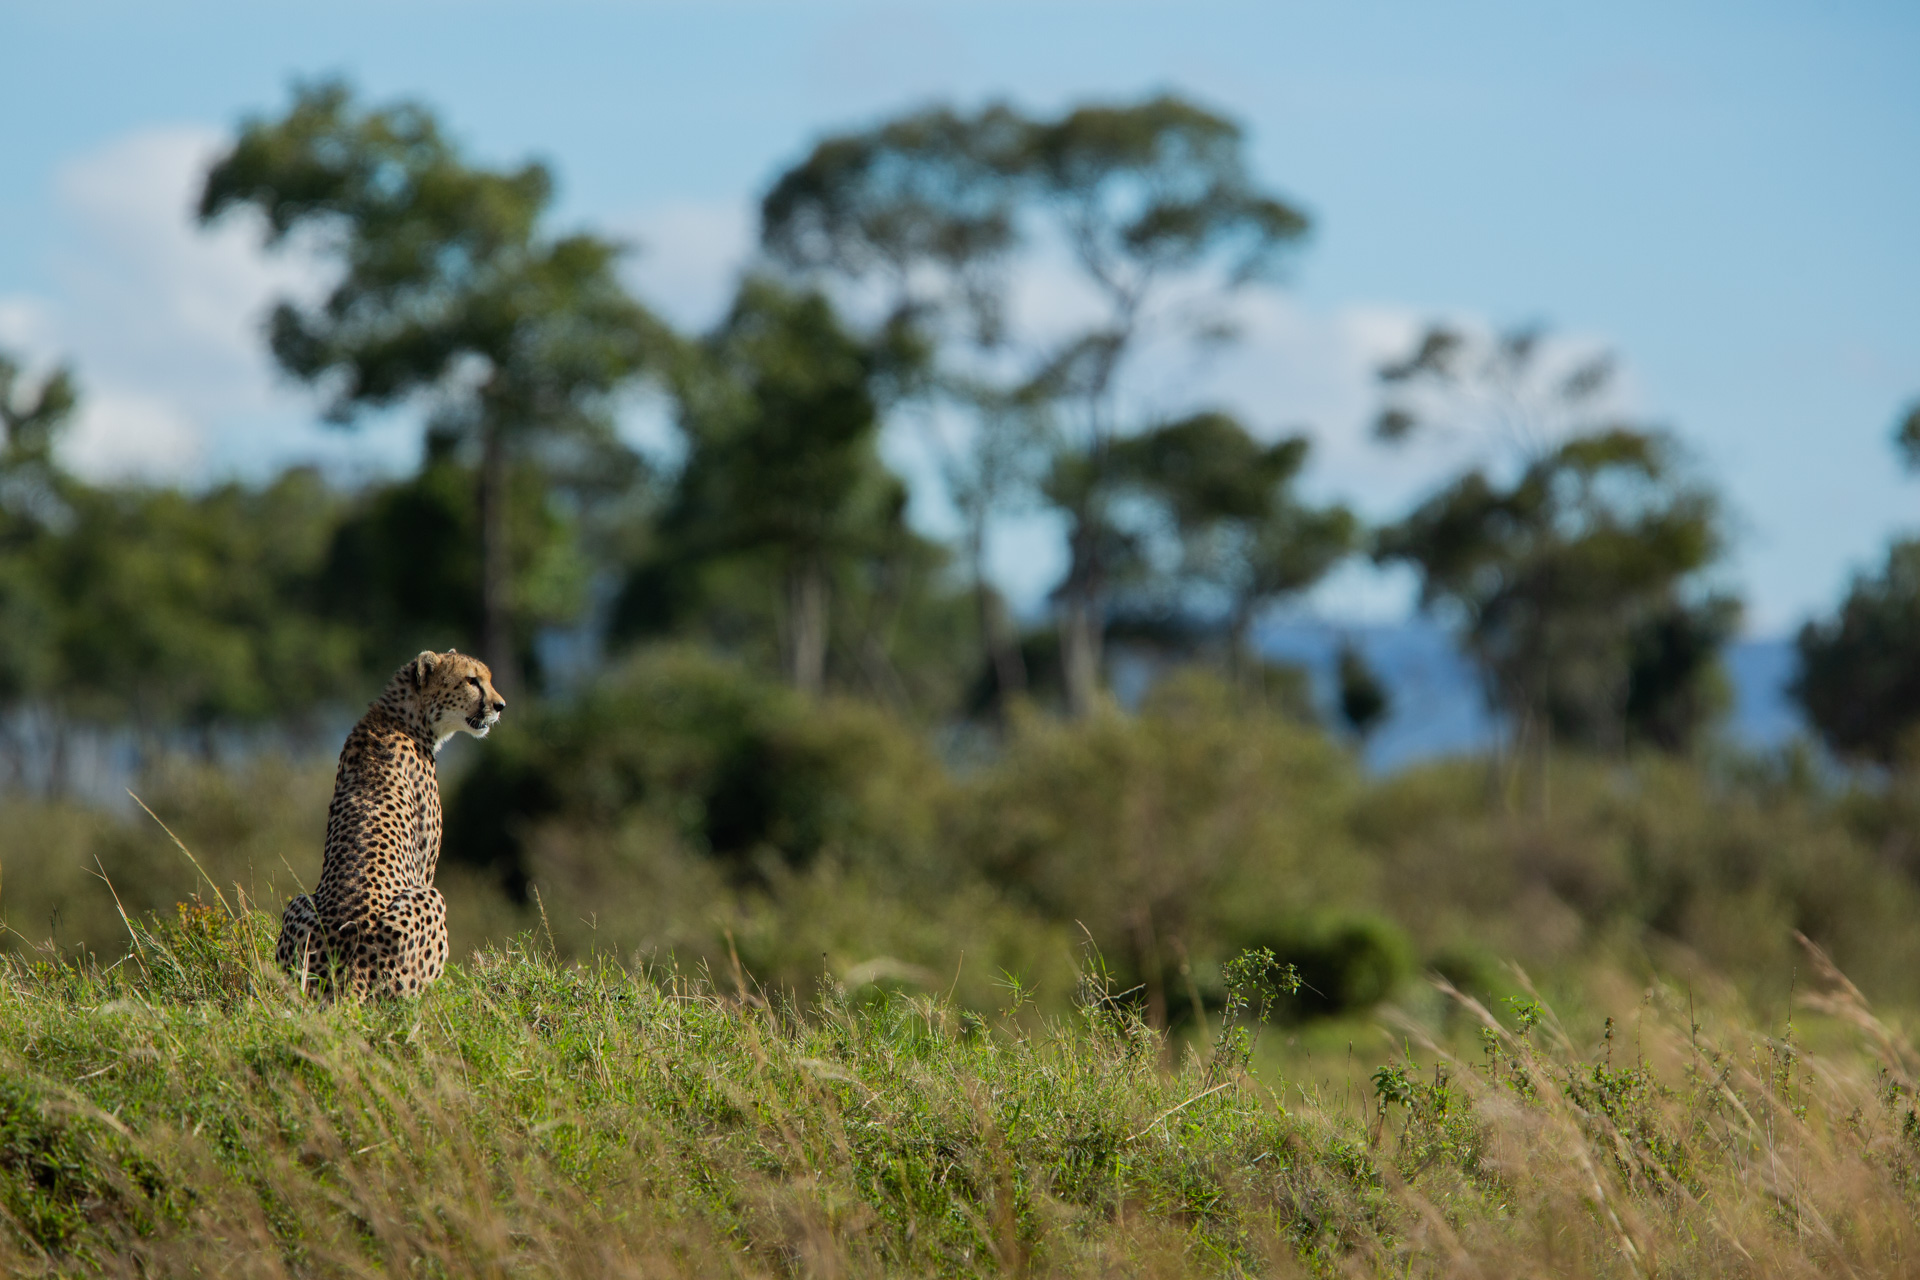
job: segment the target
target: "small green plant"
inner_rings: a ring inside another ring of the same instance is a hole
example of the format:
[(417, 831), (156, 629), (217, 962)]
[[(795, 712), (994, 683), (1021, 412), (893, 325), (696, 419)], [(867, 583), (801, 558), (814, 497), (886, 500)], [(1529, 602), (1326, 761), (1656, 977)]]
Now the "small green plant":
[[(1301, 990), (1301, 977), (1295, 965), (1282, 964), (1270, 948), (1254, 948), (1241, 952), (1221, 968), (1227, 996), (1221, 1012), (1221, 1027), (1208, 1060), (1205, 1083), (1210, 1088), (1223, 1077), (1250, 1064), (1259, 1028), (1269, 1024), (1276, 1002), (1283, 996), (1294, 996)], [(1251, 1028), (1243, 1019), (1251, 1013)]]
[(1424, 1078), (1410, 1059), (1403, 1064), (1383, 1064), (1371, 1076), (1379, 1106), (1374, 1129), (1376, 1142), (1383, 1133), (1391, 1106), (1402, 1107), (1406, 1117), (1398, 1141), (1398, 1165), (1406, 1178), (1415, 1178), (1438, 1162), (1445, 1162), (1471, 1175), (1478, 1175), (1486, 1136), (1466, 1094), (1454, 1084), (1446, 1063), (1435, 1063), (1430, 1078)]

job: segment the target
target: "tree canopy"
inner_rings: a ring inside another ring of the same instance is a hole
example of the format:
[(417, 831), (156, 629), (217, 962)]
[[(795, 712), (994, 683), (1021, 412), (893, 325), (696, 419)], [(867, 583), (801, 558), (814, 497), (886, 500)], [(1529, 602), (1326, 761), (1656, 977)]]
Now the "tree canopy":
[(1406, 356), (1378, 370), (1387, 397), (1375, 434), (1393, 446), (1432, 432), (1471, 433), (1487, 457), (1376, 535), (1376, 559), (1409, 564), (1421, 575), (1421, 604), (1451, 616), (1468, 654), (1479, 664), (1489, 699), (1521, 735), (1617, 749), (1634, 740), (1683, 751), (1723, 704), (1716, 656), (1738, 623), (1738, 603), (1712, 589), (1706, 575), (1725, 549), (1724, 521), (1715, 494), (1679, 468), (1677, 443), (1667, 432), (1621, 422), (1607, 401), (1615, 369), (1610, 353), (1551, 353), (1544, 330), (1529, 326), (1486, 337), (1443, 324), (1429, 327)]
[[(1080, 106), (1048, 120), (996, 104), (970, 116), (936, 108), (823, 142), (775, 183), (763, 204), (763, 246), (788, 268), (886, 288), (892, 317), (951, 331), (955, 315), (967, 319), (975, 356), (957, 370), (950, 362), (935, 384), (975, 410), (975, 465), (947, 468), (976, 524), (1008, 490), (1006, 428), (1042, 416), (1049, 427), (1053, 478), (1040, 490), (1069, 522), (1070, 568), (1056, 592), (1068, 705), (1083, 713), (1097, 696), (1115, 537), (1108, 508), (1116, 482), (1109, 456), (1113, 441), (1149, 426), (1122, 402), (1122, 374), (1149, 338), (1220, 340), (1229, 329), (1220, 307), (1161, 306), (1178, 291), (1220, 302), (1250, 281), (1270, 277), (1282, 254), (1307, 231), (1306, 215), (1260, 187), (1247, 168), (1242, 133), (1232, 120), (1164, 94), (1133, 104)], [(1008, 294), (1008, 267), (1017, 257), (1049, 254), (1071, 263), (1092, 309), (1065, 333), (1019, 332)], [(978, 535), (969, 539), (985, 639), (992, 643)], [(993, 658), (1005, 684), (1011, 663), (1003, 647)]]
[[(1806, 622), (1795, 638), (1799, 665), (1791, 691), (1824, 741), (1839, 755), (1886, 764), (1913, 760), (1920, 730), (1920, 539), (1894, 540), (1879, 571), (1856, 576), (1834, 617)], [(1900, 412), (1891, 439), (1904, 469), (1920, 473), (1920, 400)]]
[(1215, 411), (1194, 415), (1121, 440), (1113, 446), (1112, 468), (1119, 501), (1138, 495), (1146, 503), (1144, 539), (1167, 538), (1174, 553), (1161, 570), (1159, 590), (1201, 594), (1202, 600), (1180, 602), (1189, 607), (1214, 607), (1224, 615), (1232, 665), (1243, 670), (1251, 659), (1249, 632), (1259, 610), (1275, 601), (1307, 590), (1354, 549), (1360, 524), (1344, 505), (1315, 506), (1302, 502), (1293, 489), (1310, 450), (1310, 440), (1298, 435), (1262, 445), (1231, 415)]
[(850, 332), (824, 294), (790, 289), (767, 277), (746, 279), (724, 321), (680, 360), (672, 379), (688, 453), (660, 519), (655, 555), (628, 584), (626, 610), (631, 619), (651, 613), (661, 622), (699, 590), (694, 580), (717, 566), (764, 565), (777, 585), (782, 664), (792, 685), (810, 693), (822, 689), (828, 657), (831, 595), (853, 563), (884, 556), (910, 539), (904, 526), (905, 488), (879, 460), (880, 408), (913, 373), (920, 350), (892, 326), (870, 341)]
[(613, 269), (620, 246), (591, 234), (550, 235), (542, 225), (553, 196), (552, 176), (537, 162), (501, 172), (468, 163), (425, 108), (412, 104), (362, 110), (342, 83), (302, 87), (280, 120), (253, 119), (208, 174), (198, 212), (208, 222), (244, 205), (261, 214), (268, 244), (278, 246), (297, 236), (339, 268), (336, 280), (320, 302), (280, 301), (271, 313), (270, 344), (276, 358), (290, 373), (325, 389), (330, 419), (349, 423), (361, 409), (424, 397), (439, 431), (466, 438), (478, 453), (481, 647), (503, 688), (515, 685), (524, 628), (512, 595), (509, 477), (513, 457), (534, 458), (566, 444), (617, 454), (610, 395), (669, 343), (663, 328), (626, 292)]

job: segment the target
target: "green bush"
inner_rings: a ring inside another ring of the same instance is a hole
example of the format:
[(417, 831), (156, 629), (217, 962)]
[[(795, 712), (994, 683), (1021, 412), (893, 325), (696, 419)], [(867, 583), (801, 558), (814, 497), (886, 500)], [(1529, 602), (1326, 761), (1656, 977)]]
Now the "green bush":
[(1280, 1015), (1304, 1018), (1364, 1013), (1390, 998), (1413, 972), (1411, 947), (1404, 933), (1389, 921), (1365, 914), (1320, 913), (1297, 918), (1248, 940), (1250, 946), (1270, 948), (1280, 964), (1292, 964), (1301, 978), (1300, 990), (1277, 1007)]
[(542, 823), (561, 822), (577, 830), (606, 832), (635, 820), (722, 868), (734, 884), (763, 882), (772, 866), (803, 870), (827, 850), (863, 866), (926, 868), (943, 776), (922, 738), (875, 708), (845, 700), (811, 701), (738, 665), (688, 649), (664, 648), (644, 651), (608, 677), (570, 699), (504, 724), (448, 799), (447, 857), (496, 872), (514, 898), (525, 901), (535, 871), (530, 848)]
[(1124, 988), (1137, 986), (1153, 1021), (1162, 1022), (1190, 1002), (1193, 989), (1208, 1003), (1218, 999), (1217, 967), (1268, 921), (1322, 904), (1358, 904), (1371, 892), (1370, 868), (1346, 834), (1346, 815), (1361, 785), (1350, 759), (1321, 735), (1282, 715), (1243, 707), (1219, 681), (1195, 674), (1173, 679), (1157, 689), (1137, 717), (1108, 713), (1079, 724), (1032, 718), (1020, 723), (998, 762), (958, 786), (949, 832), (956, 851), (1014, 899), (1045, 917), (1082, 927)]

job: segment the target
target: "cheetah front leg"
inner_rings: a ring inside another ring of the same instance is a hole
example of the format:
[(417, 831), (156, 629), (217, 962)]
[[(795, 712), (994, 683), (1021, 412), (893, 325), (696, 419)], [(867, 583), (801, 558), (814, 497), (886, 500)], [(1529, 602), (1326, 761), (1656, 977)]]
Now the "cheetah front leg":
[(303, 993), (319, 989), (328, 977), (328, 959), (323, 944), (323, 931), (315, 905), (310, 895), (302, 894), (293, 898), (283, 914), (282, 927), (276, 947), (276, 961), (280, 968), (293, 976)]

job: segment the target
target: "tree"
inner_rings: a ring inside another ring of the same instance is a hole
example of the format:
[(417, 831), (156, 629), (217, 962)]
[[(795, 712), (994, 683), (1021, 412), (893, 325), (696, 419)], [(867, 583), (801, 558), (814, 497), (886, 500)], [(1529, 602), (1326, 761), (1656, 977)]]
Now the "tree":
[(0, 351), (0, 495), (0, 727), (8, 740), (11, 770), (17, 783), (24, 782), (30, 749), (29, 707), (48, 698), (59, 688), (58, 603), (45, 571), (45, 548), (71, 520), (70, 481), (58, 468), (53, 446), (74, 413), (78, 398), (72, 374), (60, 368), (30, 385), (18, 360)]
[[(1717, 507), (1709, 492), (1674, 481), (1670, 441), (1659, 435), (1620, 428), (1570, 439), (1529, 464), (1514, 482), (1502, 485), (1476, 469), (1450, 484), (1398, 523), (1379, 532), (1377, 558), (1411, 564), (1422, 576), (1422, 607), (1444, 606), (1455, 617), (1465, 648), (1481, 667), (1491, 704), (1509, 716), (1518, 732), (1544, 746), (1549, 735), (1588, 746), (1619, 747), (1627, 740), (1629, 706), (1647, 720), (1679, 710), (1673, 696), (1692, 690), (1707, 673), (1716, 646), (1701, 646), (1678, 673), (1649, 664), (1668, 696), (1655, 708), (1634, 685), (1636, 651), (1650, 633), (1680, 617), (1710, 635), (1724, 635), (1708, 622), (1733, 610), (1724, 598), (1691, 594), (1691, 579), (1717, 559), (1721, 546)], [(1667, 732), (1672, 745), (1683, 746), (1699, 723), (1681, 716)]]
[(78, 392), (71, 371), (63, 367), (49, 372), (29, 391), (18, 360), (0, 351), (0, 469), (0, 516), (15, 524), (14, 533), (25, 527), (43, 527), (61, 520), (61, 490), (66, 481), (54, 456), (54, 446), (78, 405)]
[(1895, 446), (1905, 468), (1910, 472), (1920, 472), (1920, 400), (1915, 400), (1906, 409), (1896, 424), (1894, 435)]
[(1889, 765), (1912, 755), (1915, 728), (1920, 722), (1920, 663), (1915, 657), (1920, 640), (1920, 539), (1893, 542), (1879, 573), (1857, 575), (1835, 617), (1806, 623), (1795, 640), (1800, 666), (1791, 691), (1825, 741), (1841, 755)]
[(1725, 547), (1714, 494), (1680, 475), (1671, 436), (1611, 420), (1606, 409), (1614, 362), (1605, 355), (1555, 361), (1537, 328), (1521, 328), (1487, 340), (1441, 325), (1426, 331), (1409, 356), (1380, 370), (1391, 395), (1375, 429), (1387, 442), (1403, 442), (1417, 431), (1470, 430), (1491, 438), (1518, 474), (1504, 481), (1487, 465), (1473, 467), (1377, 536), (1376, 559), (1408, 563), (1422, 575), (1422, 606), (1446, 610), (1455, 618), (1465, 649), (1480, 664), (1490, 703), (1509, 717), (1517, 733), (1543, 747), (1550, 738), (1616, 749), (1635, 739), (1682, 751), (1720, 705), (1716, 655), (1737, 624), (1738, 603), (1708, 590), (1701, 579)]
[(315, 585), (342, 503), (316, 472), (297, 468), (258, 488), (229, 483), (200, 494), (137, 487), (75, 490), (71, 528), (47, 548), (45, 573), (59, 587), (60, 701), (67, 713), (102, 724), (131, 724), (150, 739), (177, 727), (208, 737), (220, 725), (260, 724), (296, 715), (345, 694), (357, 669), (351, 631), (316, 609)]
[[(1149, 336), (1219, 340), (1229, 332), (1217, 305), (1240, 287), (1271, 274), (1282, 252), (1305, 235), (1308, 220), (1298, 209), (1259, 189), (1246, 167), (1241, 130), (1233, 122), (1177, 98), (1163, 96), (1130, 106), (1086, 106), (1029, 127), (1013, 162), (1029, 201), (1070, 256), (1099, 306), (1095, 320), (1055, 344), (1029, 383), (1062, 410), (1060, 449), (1078, 478), (1052, 491), (1068, 522), (1069, 569), (1056, 594), (1061, 610), (1062, 657), (1069, 707), (1083, 714), (1097, 698), (1111, 538), (1112, 446), (1131, 426), (1122, 414), (1123, 373)], [(1209, 286), (1216, 309), (1191, 306), (1197, 285)], [(1174, 293), (1185, 294), (1188, 306), (1161, 306)]]
[(363, 409), (419, 400), (430, 404), (435, 428), (466, 441), (478, 457), (481, 648), (504, 692), (518, 684), (508, 488), (514, 458), (535, 459), (568, 441), (616, 453), (609, 396), (666, 342), (659, 326), (623, 289), (613, 270), (619, 247), (592, 235), (549, 236), (541, 224), (552, 198), (552, 176), (538, 163), (505, 173), (469, 165), (424, 108), (410, 104), (362, 111), (340, 83), (297, 88), (292, 108), (280, 121), (250, 120), (207, 176), (198, 211), (204, 223), (244, 205), (263, 214), (267, 244), (280, 247), (299, 232), (340, 270), (322, 302), (280, 301), (270, 317), (270, 345), (281, 367), (329, 392), (328, 420), (350, 424)]
[[(1841, 755), (1888, 765), (1912, 758), (1920, 719), (1920, 538), (1891, 543), (1879, 573), (1857, 575), (1834, 618), (1806, 622), (1795, 641), (1800, 667), (1790, 690), (1828, 746)], [(1920, 400), (1903, 411), (1894, 428), (1893, 443), (1904, 468), (1920, 473)]]
[(1363, 745), (1391, 710), (1391, 697), (1384, 684), (1356, 645), (1349, 641), (1343, 641), (1337, 653), (1336, 673), (1339, 708), (1343, 719)]
[(972, 588), (978, 637), (1000, 701), (1026, 692), (1027, 676), (1017, 637), (985, 569), (991, 522), (1033, 479), (1042, 424), (1037, 398), (997, 381), (985, 367), (1005, 342), (1007, 269), (1017, 245), (1015, 157), (1029, 123), (1009, 109), (995, 104), (970, 117), (939, 106), (883, 123), (870, 131), (829, 136), (775, 182), (762, 201), (762, 248), (774, 263), (806, 280), (842, 283), (855, 292), (878, 287), (883, 324), (925, 334), (942, 358), (917, 387), (930, 406), (919, 421), (963, 526), (961, 548)]
[(1312, 586), (1354, 549), (1358, 524), (1344, 506), (1315, 507), (1301, 502), (1293, 489), (1311, 446), (1304, 436), (1294, 436), (1263, 446), (1231, 415), (1207, 411), (1116, 442), (1109, 462), (1116, 501), (1135, 494), (1145, 499), (1150, 526), (1138, 540), (1170, 535), (1177, 552), (1170, 575), (1175, 592), (1208, 596), (1224, 613), (1230, 664), (1239, 675), (1251, 671), (1250, 630), (1261, 609)]
[(793, 271), (879, 285), (886, 317), (946, 330), (965, 329), (981, 346), (993, 347), (1004, 331), (1006, 270), (1018, 242), (1015, 173), (1029, 123), (1006, 106), (993, 105), (970, 117), (938, 106), (883, 123), (870, 131), (829, 136), (774, 182), (761, 203), (761, 245), (775, 262)]
[[(992, 624), (982, 563), (985, 524), (1005, 495), (1027, 478), (1019, 445), (1038, 420), (1055, 425), (1053, 479), (1045, 491), (1069, 518), (1070, 570), (1057, 593), (1069, 707), (1084, 713), (1097, 698), (1104, 613), (1116, 535), (1108, 519), (1110, 445), (1137, 425), (1122, 412), (1123, 374), (1148, 338), (1216, 339), (1228, 332), (1219, 308), (1193, 305), (1205, 291), (1217, 301), (1270, 272), (1282, 250), (1305, 234), (1305, 215), (1257, 187), (1247, 170), (1237, 125), (1174, 97), (1164, 96), (1133, 105), (1081, 107), (1053, 120), (1033, 120), (998, 105), (969, 117), (938, 108), (824, 143), (776, 184), (763, 206), (763, 241), (778, 260), (802, 270), (835, 273), (857, 283), (880, 281), (892, 302), (890, 314), (941, 332), (943, 350), (971, 346), (961, 370), (947, 364), (934, 384), (973, 411), (975, 451), (948, 451), (949, 482), (968, 522), (967, 551), (996, 668), (1011, 671), (1011, 637)], [(1021, 253), (1062, 255), (1075, 267), (1095, 315), (1065, 335), (1014, 335), (1006, 294), (1008, 265)]]
[(876, 448), (882, 402), (920, 358), (912, 343), (896, 344), (903, 331), (888, 329), (871, 342), (848, 332), (823, 294), (791, 290), (768, 277), (750, 277), (743, 284), (726, 319), (676, 366), (672, 379), (689, 453), (660, 522), (658, 554), (629, 583), (625, 608), (630, 618), (649, 611), (664, 622), (693, 588), (689, 579), (719, 565), (769, 566), (778, 587), (776, 608), (783, 668), (794, 687), (815, 694), (825, 686), (833, 580), (850, 557), (883, 555), (904, 538), (905, 487), (882, 466)]

